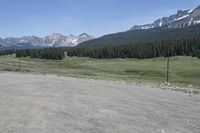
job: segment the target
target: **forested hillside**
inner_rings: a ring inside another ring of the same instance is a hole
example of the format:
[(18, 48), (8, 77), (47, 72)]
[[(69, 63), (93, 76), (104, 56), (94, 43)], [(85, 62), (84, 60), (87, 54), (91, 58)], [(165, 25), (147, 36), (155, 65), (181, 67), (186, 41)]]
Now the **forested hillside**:
[(189, 39), (180, 39), (172, 40), (154, 41), (143, 43), (134, 43), (127, 45), (112, 46), (92, 47), (85, 47), (63, 48), (53, 48), (25, 50), (20, 50), (16, 51), (16, 56), (19, 57), (25, 57), (30, 56), (31, 58), (50, 59), (59, 60), (65, 58), (64, 53), (67, 53), (68, 56), (88, 57), (95, 58), (135, 58), (142, 59), (159, 57), (174, 56), (186, 56), (199, 57), (200, 59), (200, 38), (193, 38)]
[(86, 47), (70, 48), (68, 51), (68, 55), (71, 56), (81, 56), (95, 58), (135, 58), (142, 59), (159, 57), (172, 56), (188, 56), (199, 57), (200, 59), (200, 38), (196, 39), (194, 38), (192, 39), (181, 39), (171, 40), (155, 41), (143, 43), (135, 43), (127, 45), (112, 46), (102, 47), (96, 47), (90, 48)]
[(80, 46), (76, 47), (66, 48), (56, 48), (34, 49), (16, 50), (6, 51), (0, 52), (0, 55), (10, 54), (12, 53), (16, 53), (16, 57), (27, 57), (43, 59), (47, 59), (60, 60), (65, 57), (65, 53), (69, 56), (89, 57), (94, 58), (135, 58), (142, 59), (158, 57), (173, 56), (187, 56), (200, 57), (200, 25), (193, 26), (180, 29), (155, 29), (135, 31), (131, 31), (110, 35), (105, 36), (101, 38), (91, 41), (85, 43)]
[(161, 28), (157, 28), (145, 30), (133, 30), (125, 32), (122, 32), (114, 34), (106, 35), (102, 37), (89, 41), (87, 41), (83, 43), (80, 44), (79, 47), (86, 46), (94, 46), (92, 47), (101, 46), (108, 46), (125, 45), (129, 45), (135, 43), (144, 42), (157, 41), (168, 40), (177, 39), (181, 39), (186, 38), (184, 39), (200, 37), (200, 25), (194, 25), (196, 26), (184, 27), (186, 28), (170, 29), (166, 29), (165, 27)]

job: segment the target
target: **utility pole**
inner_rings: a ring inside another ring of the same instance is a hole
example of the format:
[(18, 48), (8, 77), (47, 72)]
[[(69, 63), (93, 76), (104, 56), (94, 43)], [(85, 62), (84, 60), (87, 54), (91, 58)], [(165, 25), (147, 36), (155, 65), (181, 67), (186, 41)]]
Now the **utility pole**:
[(65, 51), (64, 53), (65, 59), (67, 56), (67, 51)]
[(20, 56), (19, 58), (19, 71), (21, 71), (21, 67), (20, 60)]
[(169, 45), (168, 43), (168, 47), (167, 58), (167, 83), (169, 83), (169, 56), (170, 52), (169, 49)]

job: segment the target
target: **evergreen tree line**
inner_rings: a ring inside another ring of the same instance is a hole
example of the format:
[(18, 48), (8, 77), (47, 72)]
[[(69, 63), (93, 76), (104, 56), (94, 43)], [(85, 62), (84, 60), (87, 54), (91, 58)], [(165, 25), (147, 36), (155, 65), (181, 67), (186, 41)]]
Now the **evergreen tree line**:
[(135, 58), (142, 59), (160, 57), (164, 57), (168, 56), (168, 52), (169, 52), (169, 56), (189, 56), (196, 57), (200, 58), (200, 39), (180, 39), (182, 40), (177, 40), (159, 41), (155, 41), (143, 43), (138, 43), (127, 45), (116, 46), (100, 47), (95, 47), (91, 48), (87, 47), (82, 47), (72, 48), (68, 49), (68, 56), (90, 57), (93, 58)]
[(17, 51), (13, 50), (3, 50), (5, 51), (0, 51), (0, 56), (9, 55), (13, 54)]
[(59, 48), (52, 48), (36, 49), (32, 49), (18, 50), (4, 51), (0, 52), (0, 56), (1, 55), (16, 53), (16, 57), (26, 57), (43, 59), (62, 60), (65, 56), (64, 52), (67, 52), (67, 55), (71, 57), (74, 56), (82, 57), (101, 58), (135, 58), (142, 59), (160, 57), (164, 57), (168, 56), (168, 52), (169, 52), (169, 56), (189, 56), (196, 57), (200, 58), (200, 38), (195, 38), (191, 39), (183, 39), (171, 40), (157, 41), (145, 42), (135, 43), (131, 44), (130, 41), (128, 44), (124, 43), (124, 45), (118, 46), (114, 46), (84, 47)]
[(62, 60), (65, 56), (63, 51), (62, 48), (47, 48), (43, 49), (33, 49), (17, 50), (16, 53), (16, 57), (26, 57), (35, 58), (51, 60)]

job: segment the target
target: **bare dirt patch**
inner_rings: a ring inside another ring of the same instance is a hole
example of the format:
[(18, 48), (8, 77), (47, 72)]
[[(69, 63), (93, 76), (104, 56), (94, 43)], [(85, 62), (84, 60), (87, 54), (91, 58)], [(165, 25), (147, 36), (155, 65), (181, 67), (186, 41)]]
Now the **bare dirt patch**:
[(7, 133), (13, 132), (16, 133), (78, 133), (200, 133), (200, 95), (194, 95), (186, 94), (169, 90), (163, 90), (143, 85), (137, 85), (124, 82), (96, 80), (89, 80), (55, 76), (53, 75), (37, 75), (13, 73), (6, 72), (0, 74), (0, 132)]

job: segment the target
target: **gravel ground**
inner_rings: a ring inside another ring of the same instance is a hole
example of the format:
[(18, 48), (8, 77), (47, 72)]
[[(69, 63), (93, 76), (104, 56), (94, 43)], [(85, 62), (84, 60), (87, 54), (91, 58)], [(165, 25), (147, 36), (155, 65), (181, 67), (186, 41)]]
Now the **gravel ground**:
[(191, 95), (169, 90), (164, 90), (143, 85), (130, 84), (125, 82), (81, 79), (64, 77), (60, 77), (53, 75), (37, 75), (13, 73), (4, 73), (0, 72), (0, 132), (5, 133), (200, 133), (200, 95)]

